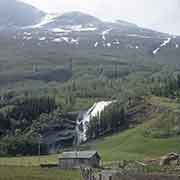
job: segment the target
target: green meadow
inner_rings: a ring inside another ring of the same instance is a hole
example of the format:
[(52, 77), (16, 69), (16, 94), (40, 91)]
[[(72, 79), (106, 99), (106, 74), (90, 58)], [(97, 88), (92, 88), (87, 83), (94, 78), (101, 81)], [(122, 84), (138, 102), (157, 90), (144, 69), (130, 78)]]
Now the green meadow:
[(51, 169), (45, 169), (30, 167), (25, 167), (3, 166), (5, 167), (0, 166), (0, 180), (79, 180), (80, 178), (80, 174), (78, 170), (69, 170)]

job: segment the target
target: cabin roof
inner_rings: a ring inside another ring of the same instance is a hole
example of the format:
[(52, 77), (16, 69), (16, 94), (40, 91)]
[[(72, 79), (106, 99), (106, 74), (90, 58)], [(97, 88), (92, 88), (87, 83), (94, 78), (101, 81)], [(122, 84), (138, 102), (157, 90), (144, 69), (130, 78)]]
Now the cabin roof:
[(97, 151), (72, 151), (70, 152), (63, 152), (61, 156), (58, 158), (63, 159), (89, 159), (96, 155), (100, 160), (100, 156)]

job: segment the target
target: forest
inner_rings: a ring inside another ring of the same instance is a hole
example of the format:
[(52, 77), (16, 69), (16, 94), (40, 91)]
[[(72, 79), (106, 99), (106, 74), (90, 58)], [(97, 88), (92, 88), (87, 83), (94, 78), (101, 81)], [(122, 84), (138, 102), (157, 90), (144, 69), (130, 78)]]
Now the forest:
[[(38, 145), (41, 143), (43, 154), (47, 154), (50, 144), (47, 145), (49, 135), (56, 136), (51, 132), (59, 133), (62, 138), (67, 138), (66, 142), (61, 141), (61, 147), (72, 145), (73, 141), (76, 115), (67, 115), (67, 113), (72, 112), (76, 114), (80, 111), (88, 110), (94, 103), (102, 100), (106, 101), (110, 100), (115, 102), (104, 111), (100, 116), (93, 119), (89, 125), (88, 136), (90, 140), (111, 133), (118, 132), (129, 127), (129, 118), (128, 114), (131, 109), (131, 104), (136, 104), (137, 99), (153, 95), (172, 98), (178, 100), (179, 99), (180, 75), (178, 63), (174, 54), (171, 58), (177, 62), (166, 63), (167, 58), (166, 54), (169, 49), (154, 57), (146, 52), (141, 50), (127, 49), (80, 49), (62, 49), (58, 50), (56, 46), (47, 49), (46, 47), (40, 48), (25, 46), (20, 52), (12, 43), (7, 51), (2, 48), (2, 56), (5, 60), (0, 62), (0, 68), (1, 72), (0, 81), (1, 88), (0, 95), (0, 152), (1, 156), (26, 155), (30, 154), (35, 156), (38, 152)], [(16, 56), (11, 56), (14, 52)], [(41, 142), (40, 135), (43, 137)]]

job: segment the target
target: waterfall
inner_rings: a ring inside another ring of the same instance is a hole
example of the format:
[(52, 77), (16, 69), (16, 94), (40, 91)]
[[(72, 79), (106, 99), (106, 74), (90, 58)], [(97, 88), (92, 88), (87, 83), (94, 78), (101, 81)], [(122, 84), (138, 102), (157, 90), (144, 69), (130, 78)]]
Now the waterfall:
[(81, 114), (77, 120), (76, 131), (77, 135), (76, 140), (76, 144), (79, 145), (79, 144), (87, 141), (87, 135), (88, 125), (92, 118), (97, 116), (101, 114), (102, 111), (104, 111), (104, 109), (112, 103), (114, 102), (112, 101), (101, 101), (96, 103), (90, 108), (90, 109), (86, 111), (82, 114)]

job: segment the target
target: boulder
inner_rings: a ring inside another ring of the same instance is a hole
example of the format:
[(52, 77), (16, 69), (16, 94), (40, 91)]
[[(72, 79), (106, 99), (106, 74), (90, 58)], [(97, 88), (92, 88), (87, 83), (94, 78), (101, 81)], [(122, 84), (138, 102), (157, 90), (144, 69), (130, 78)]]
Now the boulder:
[(180, 165), (180, 155), (176, 153), (171, 153), (167, 154), (167, 155), (162, 157), (160, 161), (160, 165), (162, 166), (167, 165)]

